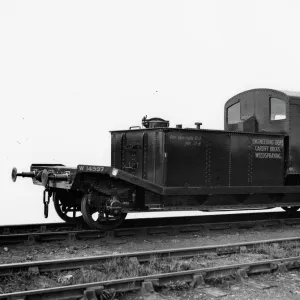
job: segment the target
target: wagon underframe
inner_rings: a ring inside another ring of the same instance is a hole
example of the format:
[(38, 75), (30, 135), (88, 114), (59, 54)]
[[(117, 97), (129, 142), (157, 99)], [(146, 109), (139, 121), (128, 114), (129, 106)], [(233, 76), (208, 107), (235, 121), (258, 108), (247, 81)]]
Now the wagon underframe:
[[(209, 210), (236, 209), (256, 209), (263, 208), (284, 207), (291, 210), (299, 205), (300, 186), (270, 186), (200, 187), (168, 187), (157, 184), (129, 173), (112, 167), (79, 165), (75, 168), (69, 168), (62, 165), (43, 165), (32, 164), (30, 173), (19, 173), (14, 176), (32, 177), (34, 184), (44, 185), (51, 197), (53, 193), (53, 202), (58, 215), (67, 222), (82, 222), (82, 216), (77, 215), (81, 213), (88, 215), (103, 210), (108, 200), (111, 214), (114, 222), (110, 222), (110, 226), (102, 224), (101, 228), (109, 229), (118, 225), (122, 222), (128, 212), (163, 211)], [(97, 228), (97, 224), (90, 218), (89, 226)]]

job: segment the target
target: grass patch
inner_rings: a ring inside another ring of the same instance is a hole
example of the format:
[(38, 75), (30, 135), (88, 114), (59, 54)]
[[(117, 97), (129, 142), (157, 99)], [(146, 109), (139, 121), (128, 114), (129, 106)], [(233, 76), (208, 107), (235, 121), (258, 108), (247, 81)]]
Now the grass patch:
[(300, 255), (300, 243), (296, 241), (294, 242), (285, 242), (280, 244), (276, 243), (268, 244), (263, 244), (253, 248), (247, 251), (249, 253), (256, 253), (265, 254), (269, 256), (269, 259), (277, 259), (291, 257)]
[(169, 273), (194, 269), (195, 267), (200, 268), (204, 266), (195, 258), (187, 260), (182, 259), (168, 258), (163, 259), (153, 256), (147, 264), (139, 264), (138, 260), (134, 258), (119, 258), (113, 259), (97, 264), (83, 267), (74, 271), (64, 272), (55, 271), (49, 276), (56, 281), (62, 282), (61, 278), (65, 278), (72, 274), (71, 280), (62, 285), (86, 283), (100, 281), (104, 281), (124, 278), (144, 276), (162, 273)]
[(23, 291), (27, 290), (26, 289), (26, 286), (30, 285), (30, 284), (32, 280), (31, 276), (27, 273), (23, 272), (20, 272), (20, 273), (0, 278), (0, 292), (3, 293), (10, 293), (16, 291), (16, 289)]
[(55, 286), (56, 286), (60, 285), (55, 282), (55, 281), (44, 274), (42, 275), (34, 275), (30, 273), (26, 272), (18, 272), (20, 273), (13, 274), (9, 276), (4, 277), (0, 277), (0, 294), (3, 293), (10, 293), (18, 291), (25, 291), (35, 289), (49, 288)]

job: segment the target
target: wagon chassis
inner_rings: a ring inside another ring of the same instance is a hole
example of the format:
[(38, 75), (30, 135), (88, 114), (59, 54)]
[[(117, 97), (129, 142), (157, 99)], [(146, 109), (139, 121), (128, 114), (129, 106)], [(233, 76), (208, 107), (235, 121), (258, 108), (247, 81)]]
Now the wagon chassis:
[[(136, 212), (190, 210), (196, 210), (247, 209), (271, 208), (277, 206), (283, 207), (286, 210), (292, 212), (298, 209), (299, 202), (292, 202), (280, 201), (287, 194), (300, 194), (300, 186), (269, 186), (213, 187), (192, 187), (188, 186), (180, 187), (165, 187), (116, 168), (104, 166), (100, 166), (78, 165), (76, 169), (68, 168), (62, 165), (41, 165), (33, 164), (31, 167), (32, 172), (24, 172), (20, 173), (14, 168), (12, 172), (12, 180), (15, 181), (17, 177), (31, 177), (36, 184), (43, 185), (45, 189), (43, 194), (44, 212), (45, 217), (48, 217), (48, 207), (51, 197), (52, 197), (56, 211), (61, 218), (68, 223), (79, 224), (84, 221), (92, 228), (106, 230), (110, 230), (119, 226), (124, 220), (128, 212)], [(210, 205), (201, 204), (208, 198), (214, 196), (226, 198), (231, 197), (239, 200), (238, 204)], [(189, 205), (183, 202), (179, 205), (173, 205), (179, 203), (176, 201), (172, 202), (165, 206), (163, 200), (171, 197), (187, 197), (191, 199), (196, 199), (198, 205)], [(103, 177), (107, 180), (118, 181), (121, 188), (106, 189), (96, 184)], [(269, 196), (272, 201), (268, 203), (254, 203), (246, 204), (245, 201), (253, 195)], [(136, 197), (145, 197), (145, 192), (150, 192), (155, 194), (161, 199), (159, 204), (145, 204), (145, 199), (141, 199)], [(125, 207), (118, 201), (118, 197), (122, 193), (132, 191), (131, 198), (127, 203), (131, 202), (133, 205)], [(98, 219), (94, 220), (92, 216), (95, 211), (99, 213)], [(91, 183), (87, 185), (85, 181), (85, 176), (88, 176)], [(67, 194), (76, 195), (76, 200)], [(76, 212), (81, 212), (83, 216), (78, 216)], [(66, 194), (69, 198), (67, 202), (60, 199), (67, 199)], [(135, 203), (144, 203), (136, 207)], [(107, 202), (110, 205), (107, 210)], [(71, 212), (71, 216), (66, 215)]]

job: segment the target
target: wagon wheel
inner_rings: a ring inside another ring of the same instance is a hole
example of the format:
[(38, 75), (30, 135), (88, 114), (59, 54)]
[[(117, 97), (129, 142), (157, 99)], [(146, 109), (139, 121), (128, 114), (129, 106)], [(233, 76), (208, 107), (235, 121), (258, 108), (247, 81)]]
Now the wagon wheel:
[(282, 207), (282, 210), (283, 208), (286, 212), (290, 213), (293, 213), (297, 211), (300, 207), (298, 206), (289, 206), (285, 207)]
[(59, 217), (66, 222), (72, 224), (80, 224), (84, 222), (83, 218), (80, 211), (78, 207), (75, 203), (73, 204), (69, 204), (66, 200), (66, 196), (65, 198), (62, 194), (55, 192), (53, 198), (54, 207)]
[(81, 204), (81, 210), (83, 217), (84, 221), (92, 228), (95, 229), (106, 230), (110, 230), (120, 226), (126, 217), (127, 213), (122, 213), (118, 215), (111, 215), (107, 213), (103, 212), (99, 212), (99, 210), (98, 210), (90, 199), (91, 195), (87, 194), (83, 196)]

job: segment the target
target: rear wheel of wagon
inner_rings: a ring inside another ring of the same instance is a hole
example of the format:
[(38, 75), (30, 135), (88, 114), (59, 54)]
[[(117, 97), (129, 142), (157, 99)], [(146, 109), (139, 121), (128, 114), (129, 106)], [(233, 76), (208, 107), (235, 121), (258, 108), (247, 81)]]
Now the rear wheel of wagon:
[(121, 225), (125, 219), (127, 215), (127, 213), (121, 213), (117, 215), (113, 215), (107, 212), (106, 212), (104, 207), (98, 208), (96, 206), (93, 202), (92, 199), (92, 195), (88, 194), (87, 194), (83, 196), (81, 204), (81, 210), (83, 217), (84, 220), (91, 228), (101, 230), (111, 230)]
[(293, 213), (297, 211), (298, 211), (298, 210), (300, 207), (298, 206), (294, 206), (290, 207), (292, 206), (288, 206), (286, 207), (282, 207), (282, 209), (289, 213)]
[(83, 217), (81, 213), (80, 208), (76, 203), (74, 198), (73, 200), (71, 195), (68, 195), (67, 191), (62, 191), (60, 192), (55, 192), (53, 196), (53, 199), (54, 207), (59, 217), (66, 222), (70, 224), (79, 224), (84, 223)]

